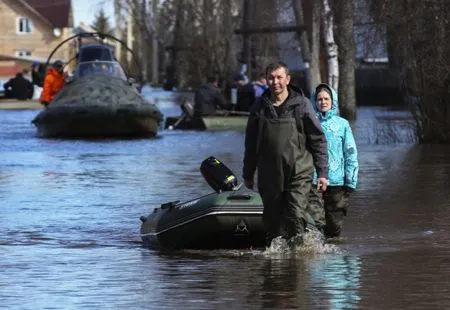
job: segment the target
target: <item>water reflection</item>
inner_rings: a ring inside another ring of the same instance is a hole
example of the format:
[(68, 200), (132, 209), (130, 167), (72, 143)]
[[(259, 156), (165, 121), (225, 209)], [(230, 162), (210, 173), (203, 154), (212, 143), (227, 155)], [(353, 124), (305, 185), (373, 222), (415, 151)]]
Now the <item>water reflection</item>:
[(417, 142), (414, 119), (408, 110), (395, 110), (389, 107), (378, 107), (374, 109), (373, 107), (359, 107), (357, 113), (357, 119), (352, 123), (355, 139), (361, 143), (378, 144), (416, 143)]
[[(318, 255), (273, 255), (258, 251), (239, 252), (159, 253), (143, 248), (139, 242), (140, 216), (149, 214), (155, 206), (170, 200), (190, 199), (212, 191), (200, 175), (199, 166), (204, 158), (214, 155), (224, 162), (240, 177), (244, 139), (243, 132), (161, 131), (159, 139), (113, 140), (61, 140), (37, 139), (31, 121), (36, 111), (0, 111), (0, 147), (2, 159), (0, 166), (0, 304), (7, 309), (94, 309), (106, 308), (155, 309), (337, 309), (348, 308), (371, 309), (444, 309), (450, 307), (447, 287), (450, 270), (446, 263), (450, 255), (450, 239), (447, 233), (450, 203), (446, 189), (450, 174), (450, 146), (402, 144), (388, 145), (371, 143), (363, 125), (371, 126), (367, 119), (375, 108), (363, 108), (355, 123), (361, 168), (359, 189), (353, 196), (342, 238), (335, 246), (343, 251), (318, 251)], [(167, 105), (166, 113), (178, 112), (178, 107), (162, 100), (157, 104)]]
[(317, 308), (325, 305), (330, 309), (347, 309), (356, 308), (360, 299), (359, 294), (361, 271), (360, 257), (338, 254), (343, 250), (335, 245), (317, 245), (315, 247), (305, 246), (302, 251), (299, 247), (295, 252), (279, 249), (279, 254), (272, 250), (264, 253), (265, 260), (260, 273), (264, 276), (261, 290), (262, 294), (263, 308), (274, 309), (309, 308)]
[[(186, 251), (164, 252), (151, 251), (142, 253), (143, 265), (149, 265), (147, 273), (152, 275), (148, 280), (148, 295), (152, 296), (154, 308), (164, 307), (170, 309), (179, 307), (181, 300), (184, 309), (350, 309), (358, 308), (360, 300), (361, 278), (361, 259), (357, 256), (332, 253), (327, 254), (311, 253), (307, 254), (282, 251), (278, 253), (251, 250), (247, 251), (214, 251)], [(158, 283), (157, 288), (151, 283)]]
[(308, 284), (310, 277), (305, 261), (300, 259), (293, 258), (289, 259), (265, 259), (261, 272), (263, 279), (261, 286), (262, 309), (288, 309), (303, 308), (309, 305), (311, 301), (309, 300), (311, 291)]
[(339, 256), (327, 256), (314, 260), (308, 261), (307, 267), (310, 271), (311, 275), (311, 290), (320, 292), (316, 297), (315, 303), (326, 301), (328, 308), (336, 310), (343, 309), (356, 309), (361, 299), (359, 292), (361, 285), (361, 259), (357, 256), (337, 255)]

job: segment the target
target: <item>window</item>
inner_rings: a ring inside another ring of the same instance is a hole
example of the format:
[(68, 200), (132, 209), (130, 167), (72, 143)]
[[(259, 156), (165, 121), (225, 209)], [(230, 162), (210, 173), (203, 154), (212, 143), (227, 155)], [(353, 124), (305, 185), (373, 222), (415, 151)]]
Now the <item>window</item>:
[(19, 57), (23, 57), (32, 56), (32, 52), (28, 50), (16, 50), (15, 52), (15, 56)]
[(32, 31), (33, 27), (32, 22), (29, 18), (25, 17), (19, 17), (17, 20), (17, 33), (22, 34), (27, 34), (32, 33)]
[(90, 47), (85, 47), (81, 49), (80, 54), (79, 61), (83, 62), (88, 61), (100, 60), (105, 61), (113, 61), (113, 57), (112, 53), (110, 49), (104, 46), (94, 46)]

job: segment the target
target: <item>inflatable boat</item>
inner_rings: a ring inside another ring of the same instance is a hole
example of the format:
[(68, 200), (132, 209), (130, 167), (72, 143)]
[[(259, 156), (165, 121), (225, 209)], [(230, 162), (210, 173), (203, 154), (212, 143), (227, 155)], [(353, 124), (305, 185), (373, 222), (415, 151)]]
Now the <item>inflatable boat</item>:
[(141, 237), (145, 246), (152, 248), (181, 248), (200, 249), (223, 248), (239, 248), (262, 247), (265, 243), (265, 235), (262, 220), (263, 209), (260, 197), (257, 193), (242, 191), (232, 191), (230, 192), (212, 193), (189, 201), (181, 202), (169, 202), (154, 210), (149, 216), (142, 217)]
[[(141, 224), (140, 235), (144, 246), (154, 249), (166, 248), (171, 249), (226, 249), (263, 248), (266, 244), (266, 237), (262, 221), (263, 207), (260, 195), (256, 192), (244, 189), (238, 184), (236, 176), (221, 162), (212, 156), (202, 162), (200, 171), (207, 182), (215, 191), (215, 192), (187, 201), (173, 201), (165, 203), (155, 209), (147, 216), (141, 216)], [(312, 218), (309, 218), (308, 229), (315, 229)]]

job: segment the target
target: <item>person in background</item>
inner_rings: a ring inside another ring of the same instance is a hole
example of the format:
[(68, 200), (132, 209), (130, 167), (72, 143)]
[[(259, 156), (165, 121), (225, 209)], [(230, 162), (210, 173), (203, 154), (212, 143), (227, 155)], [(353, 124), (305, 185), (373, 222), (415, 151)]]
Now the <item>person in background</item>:
[(255, 98), (259, 98), (263, 93), (264, 91), (268, 89), (267, 81), (264, 72), (261, 72), (258, 76), (256, 81), (253, 84), (254, 91), (255, 95)]
[(221, 91), (218, 86), (218, 76), (211, 76), (207, 78), (207, 82), (200, 87), (195, 94), (194, 102), (194, 117), (198, 117), (210, 115), (215, 115), (218, 109), (228, 110), (230, 107), (226, 101)]
[(263, 221), (267, 236), (268, 246), (274, 238), (281, 236), (291, 243), (295, 244), (302, 241), (306, 226), (306, 214), (309, 203), (308, 197), (312, 184), (314, 169), (318, 172), (317, 185), (318, 190), (326, 191), (328, 180), (328, 156), (326, 146), (326, 139), (310, 102), (303, 94), (302, 90), (290, 85), (290, 73), (287, 65), (282, 62), (276, 62), (268, 65), (266, 72), (269, 88), (252, 106), (247, 124), (245, 136), (245, 148), (243, 164), (243, 177), (245, 186), (251, 190), (254, 186), (254, 173), (258, 170), (258, 190), (262, 198), (264, 208), (263, 215)]
[(31, 82), (31, 80), (30, 71), (28, 69), (24, 68), (22, 71), (22, 74), (25, 79)]
[(250, 111), (250, 108), (255, 100), (255, 92), (252, 83), (249, 83), (246, 78), (242, 73), (235, 74), (234, 80), (237, 86), (237, 104), (236, 111), (243, 111), (247, 112)]
[(64, 65), (62, 61), (58, 60), (49, 68), (44, 80), (43, 89), (40, 98), (40, 103), (47, 107), (49, 103), (53, 100), (54, 96), (63, 88), (65, 84)]
[(329, 184), (325, 192), (320, 193), (313, 187), (310, 193), (310, 207), (317, 209), (324, 209), (325, 215), (325, 220), (315, 224), (322, 227), (324, 222), (323, 232), (327, 238), (337, 237), (341, 234), (344, 216), (346, 215), (349, 203), (349, 195), (356, 189), (359, 166), (357, 156), (357, 150), (355, 142), (349, 122), (338, 115), (338, 98), (337, 94), (333, 88), (326, 84), (319, 84), (313, 91), (311, 98), (312, 103), (327, 139)]
[(22, 72), (18, 72), (14, 78), (12, 78), (4, 84), (5, 93), (5, 97), (20, 100), (24, 100), (31, 99), (33, 95), (33, 87), (30, 81), (24, 77)]
[(43, 83), (42, 72), (43, 66), (39, 63), (36, 62), (32, 64), (31, 69), (31, 81), (33, 85), (34, 90), (32, 99), (34, 99), (38, 100), (41, 96)]
[(42, 68), (41, 64), (37, 63), (33, 63), (31, 67), (31, 72), (32, 84), (35, 86), (42, 87), (43, 85), (42, 72)]

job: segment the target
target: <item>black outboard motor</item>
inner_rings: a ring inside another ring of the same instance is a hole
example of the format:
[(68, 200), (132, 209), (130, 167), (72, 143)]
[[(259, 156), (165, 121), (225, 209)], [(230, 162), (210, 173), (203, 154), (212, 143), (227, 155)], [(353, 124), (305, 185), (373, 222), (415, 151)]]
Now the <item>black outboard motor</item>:
[(181, 102), (180, 107), (182, 111), (183, 116), (185, 116), (188, 118), (192, 118), (194, 115), (194, 107), (192, 103), (189, 99), (183, 97), (182, 99), (181, 97)]
[(231, 170), (227, 167), (220, 161), (214, 157), (210, 156), (202, 162), (200, 170), (204, 178), (209, 185), (217, 192), (228, 191), (232, 191), (238, 189), (238, 182), (236, 177)]
[(169, 129), (176, 129), (180, 124), (186, 120), (191, 119), (193, 118), (194, 114), (194, 107), (192, 103), (185, 97), (181, 95), (178, 99), (180, 102), (180, 107), (182, 111), (182, 114), (176, 122), (171, 126), (169, 126)]

